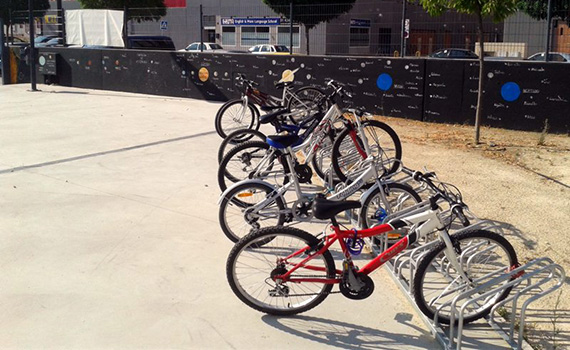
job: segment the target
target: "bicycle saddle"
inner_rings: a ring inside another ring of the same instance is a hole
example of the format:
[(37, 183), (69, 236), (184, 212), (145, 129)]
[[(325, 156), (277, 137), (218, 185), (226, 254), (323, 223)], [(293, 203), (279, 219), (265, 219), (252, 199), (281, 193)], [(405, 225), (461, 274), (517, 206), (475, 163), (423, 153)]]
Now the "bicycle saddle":
[(260, 108), (263, 111), (267, 111), (265, 112), (272, 111), (277, 109), (284, 108), (281, 105), (261, 105)]
[(313, 210), (314, 217), (321, 220), (325, 219), (329, 219), (333, 218), (339, 213), (346, 210), (360, 208), (362, 204), (358, 201), (330, 201), (324, 198), (318, 197), (314, 199)]
[(279, 149), (284, 149), (290, 146), (294, 146), (302, 142), (303, 140), (302, 138), (296, 135), (270, 135), (272, 136), (267, 136), (266, 141), (270, 146)]
[(260, 117), (259, 120), (260, 124), (268, 124), (274, 121), (280, 116), (288, 112), (289, 111), (285, 108), (286, 109), (280, 109), (276, 111), (266, 114)]

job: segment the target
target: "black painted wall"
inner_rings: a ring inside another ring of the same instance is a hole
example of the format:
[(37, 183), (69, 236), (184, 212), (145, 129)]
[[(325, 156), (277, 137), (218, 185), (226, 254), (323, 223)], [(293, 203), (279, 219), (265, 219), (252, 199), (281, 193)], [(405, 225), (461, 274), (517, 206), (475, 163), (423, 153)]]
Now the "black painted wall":
[[(370, 112), (384, 115), (436, 122), (473, 124), (478, 86), (478, 62), (465, 60), (411, 59), (367, 57), (351, 58), (319, 56), (270, 56), (243, 54), (191, 54), (183, 52), (165, 52), (122, 50), (96, 50), (61, 48), (40, 50), (58, 53), (58, 83), (65, 86), (111, 90), (223, 101), (240, 95), (233, 82), (236, 73), (245, 73), (247, 77), (260, 83), (260, 90), (281, 95), (273, 86), (284, 70), (302, 67), (295, 75), (295, 84), (299, 87), (309, 85), (324, 86), (325, 81), (332, 78), (347, 85), (352, 89), (354, 98), (346, 103), (367, 108)], [(556, 63), (515, 62), (488, 61), (482, 125), (520, 130), (541, 131), (547, 119), (550, 132), (570, 133), (570, 85), (567, 80), (570, 75), (570, 64)]]

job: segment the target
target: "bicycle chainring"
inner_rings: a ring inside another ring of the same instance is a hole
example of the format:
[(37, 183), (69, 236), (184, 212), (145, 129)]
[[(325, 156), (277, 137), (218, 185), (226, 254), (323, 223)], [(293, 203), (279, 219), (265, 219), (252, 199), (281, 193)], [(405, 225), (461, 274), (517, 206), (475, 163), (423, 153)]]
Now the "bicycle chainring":
[(297, 200), (293, 203), (292, 212), (294, 219), (300, 221), (309, 221), (313, 219), (313, 214), (312, 209), (313, 199), (308, 197), (304, 197)]
[(300, 183), (309, 183), (311, 182), (312, 174), (313, 176), (312, 170), (307, 164), (295, 164), (294, 169)]
[(340, 292), (346, 297), (350, 299), (356, 300), (360, 300), (364, 299), (368, 297), (373, 293), (374, 289), (374, 283), (372, 279), (368, 275), (357, 273), (355, 276), (359, 282), (360, 286), (351, 286), (347, 279), (342, 280), (339, 285)]

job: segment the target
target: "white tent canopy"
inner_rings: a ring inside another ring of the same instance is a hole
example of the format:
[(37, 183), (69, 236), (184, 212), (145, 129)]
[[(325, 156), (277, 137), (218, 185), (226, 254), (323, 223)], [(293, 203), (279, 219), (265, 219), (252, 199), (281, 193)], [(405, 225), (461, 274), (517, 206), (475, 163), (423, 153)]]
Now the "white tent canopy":
[(122, 36), (123, 20), (123, 11), (103, 10), (65, 10), (66, 34), (66, 43), (69, 45), (96, 45), (105, 46), (124, 47)]

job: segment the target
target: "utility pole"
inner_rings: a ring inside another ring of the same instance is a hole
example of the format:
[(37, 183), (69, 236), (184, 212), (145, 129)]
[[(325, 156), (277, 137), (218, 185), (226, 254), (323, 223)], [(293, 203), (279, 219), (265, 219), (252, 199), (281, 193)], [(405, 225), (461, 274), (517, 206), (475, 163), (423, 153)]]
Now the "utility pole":
[(122, 33), (124, 44), (124, 48), (127, 49), (129, 48), (128, 39), (128, 2), (129, 1), (125, 0), (124, 5), (123, 12), (123, 33)]
[(64, 10), (62, 4), (62, 0), (58, 0), (56, 1), (57, 13), (58, 13), (57, 20), (59, 31), (60, 34), (63, 40), (63, 45), (66, 46), (66, 40), (65, 19), (65, 15)]
[(4, 31), (4, 23), (2, 18), (0, 18), (0, 54), (1, 64), (0, 68), (3, 72), (2, 77), (2, 84), (6, 85), (10, 83), (11, 74), (8, 63), (9, 51), (7, 48), (7, 44), (5, 40)]
[(31, 91), (37, 91), (36, 84), (36, 80), (35, 47), (34, 38), (35, 40), (35, 27), (33, 11), (33, 0), (28, 0), (29, 12), (29, 26), (30, 48), (29, 59), (30, 67), (31, 87)]
[(290, 30), (290, 55), (293, 55), (293, 2), (290, 2), (289, 10)]
[(552, 18), (552, 0), (548, 0), (547, 15), (547, 30), (545, 48), (545, 62), (549, 61), (550, 44), (551, 38), (551, 30), (552, 24), (551, 26)]
[(203, 7), (201, 3), (200, 6), (200, 22), (199, 20), (200, 29), (199, 34), (200, 32), (200, 52), (203, 52), (203, 46), (204, 48), (203, 41)]
[(405, 57), (406, 53), (405, 51), (406, 49), (405, 27), (406, 17), (406, 4), (407, 0), (402, 0), (402, 12), (401, 33), (401, 57)]

